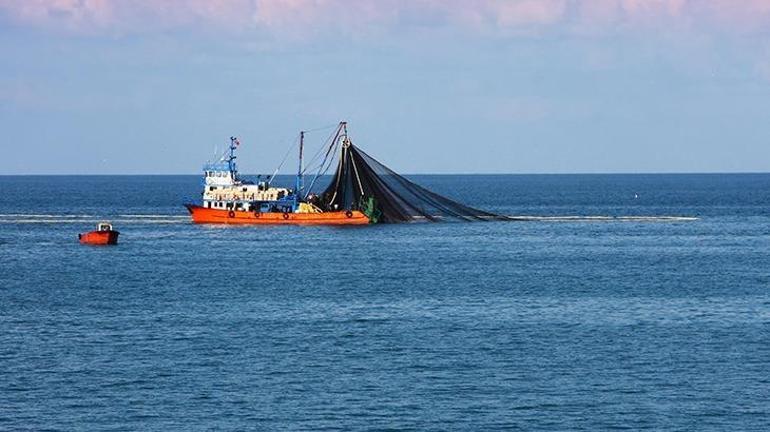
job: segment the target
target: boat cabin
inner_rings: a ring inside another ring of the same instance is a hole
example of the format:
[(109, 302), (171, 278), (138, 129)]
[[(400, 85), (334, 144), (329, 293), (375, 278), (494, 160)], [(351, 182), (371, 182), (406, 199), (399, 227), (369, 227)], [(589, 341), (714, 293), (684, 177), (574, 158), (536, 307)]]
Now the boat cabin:
[(202, 195), (202, 207), (208, 208), (232, 211), (261, 212), (293, 212), (298, 204), (293, 189), (271, 187), (269, 182), (261, 181), (256, 184), (252, 182), (243, 180), (239, 177), (235, 161), (236, 157), (234, 153), (237, 143), (236, 138), (231, 138), (231, 145), (228, 153), (219, 160), (204, 165), (204, 189)]

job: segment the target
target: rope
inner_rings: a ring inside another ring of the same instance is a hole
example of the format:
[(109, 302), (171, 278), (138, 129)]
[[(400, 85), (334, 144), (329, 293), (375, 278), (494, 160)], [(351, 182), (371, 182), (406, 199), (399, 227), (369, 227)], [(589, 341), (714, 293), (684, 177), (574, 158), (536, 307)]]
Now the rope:
[(273, 180), (288, 158), (289, 155), (294, 149), (298, 144), (299, 136), (295, 141), (293, 145), (288, 149), (284, 157), (268, 181), (268, 184), (271, 184)]
[[(312, 166), (315, 161), (319, 158), (323, 151), (331, 142), (338, 135), (338, 131), (335, 130), (335, 132), (332, 132), (323, 143), (323, 144), (309, 161), (307, 162), (306, 166), (307, 168), (303, 172), (303, 174), (311, 170), (308, 167)], [(320, 166), (323, 166), (323, 161)]]
[(358, 171), (353, 155), (352, 151), (350, 154), (350, 160), (354, 170), (359, 187), (359, 189), (361, 192), (361, 196), (365, 195), (364, 194), (364, 191)]
[[(330, 137), (331, 139), (326, 152), (324, 158), (319, 166), (318, 170), (310, 184), (307, 188), (307, 192), (304, 198), (307, 198), (312, 190), (312, 188), (319, 176), (326, 172), (330, 168), (331, 162), (329, 155), (336, 152), (336, 147), (340, 144), (338, 139), (340, 135), (342, 124), (339, 124), (334, 133)], [(314, 160), (320, 155), (320, 151), (321, 150), (326, 147), (326, 143), (321, 148), (317, 154), (313, 159)], [(324, 170), (324, 164), (327, 164), (327, 166)], [(329, 142), (329, 139), (326, 140)]]
[(338, 123), (334, 123), (336, 124), (332, 124), (325, 126), (319, 127), (304, 131), (307, 133), (317, 132), (318, 131), (330, 129), (335, 127), (338, 126)]
[(330, 204), (333, 203), (336, 198), (339, 187), (339, 183), (342, 177), (345, 161), (346, 152), (343, 147), (341, 155), (341, 160), (338, 166), (338, 171), (335, 177), (336, 177), (335, 191), (333, 196), (329, 201)]

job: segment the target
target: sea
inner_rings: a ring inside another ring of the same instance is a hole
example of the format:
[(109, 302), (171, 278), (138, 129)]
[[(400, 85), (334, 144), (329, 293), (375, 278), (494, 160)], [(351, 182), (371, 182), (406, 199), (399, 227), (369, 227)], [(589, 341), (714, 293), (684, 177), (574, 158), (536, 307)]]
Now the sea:
[[(425, 431), (559, 430), (770, 431), (770, 174), (659, 174), (655, 175), (416, 175), (411, 180), (462, 203), (517, 219), (504, 221), (385, 224), (357, 227), (192, 225), (183, 204), (200, 199), (200, 176), (1, 176), (0, 181), (0, 431), (338, 430)], [(101, 220), (110, 220), (121, 233), (117, 247), (82, 246), (77, 233), (91, 230)]]

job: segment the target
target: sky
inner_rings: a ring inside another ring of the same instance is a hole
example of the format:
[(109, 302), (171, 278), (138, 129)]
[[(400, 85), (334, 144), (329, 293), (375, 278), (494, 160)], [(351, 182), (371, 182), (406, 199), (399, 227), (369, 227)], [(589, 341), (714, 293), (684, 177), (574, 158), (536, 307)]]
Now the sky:
[[(354, 144), (400, 173), (569, 173), (770, 172), (770, 0), (93, 0), (0, 0), (0, 174), (193, 174), (234, 136), (240, 137), (239, 162), (243, 173), (272, 173), (302, 130), (313, 130), (306, 140), (311, 153), (322, 144), (331, 130), (322, 128), (346, 119)], [(293, 154), (284, 171), (290, 173), (295, 165)]]

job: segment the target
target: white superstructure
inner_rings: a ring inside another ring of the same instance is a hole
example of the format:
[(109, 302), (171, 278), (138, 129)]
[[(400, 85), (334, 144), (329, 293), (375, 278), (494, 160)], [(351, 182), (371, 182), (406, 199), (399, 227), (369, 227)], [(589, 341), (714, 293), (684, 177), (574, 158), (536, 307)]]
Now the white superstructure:
[(294, 211), (295, 202), (292, 189), (270, 187), (269, 182), (260, 182), (256, 184), (240, 179), (236, 168), (234, 151), (239, 144), (238, 138), (232, 137), (229, 152), (218, 161), (204, 165), (204, 190), (202, 194), (202, 207), (207, 208), (247, 211)]

